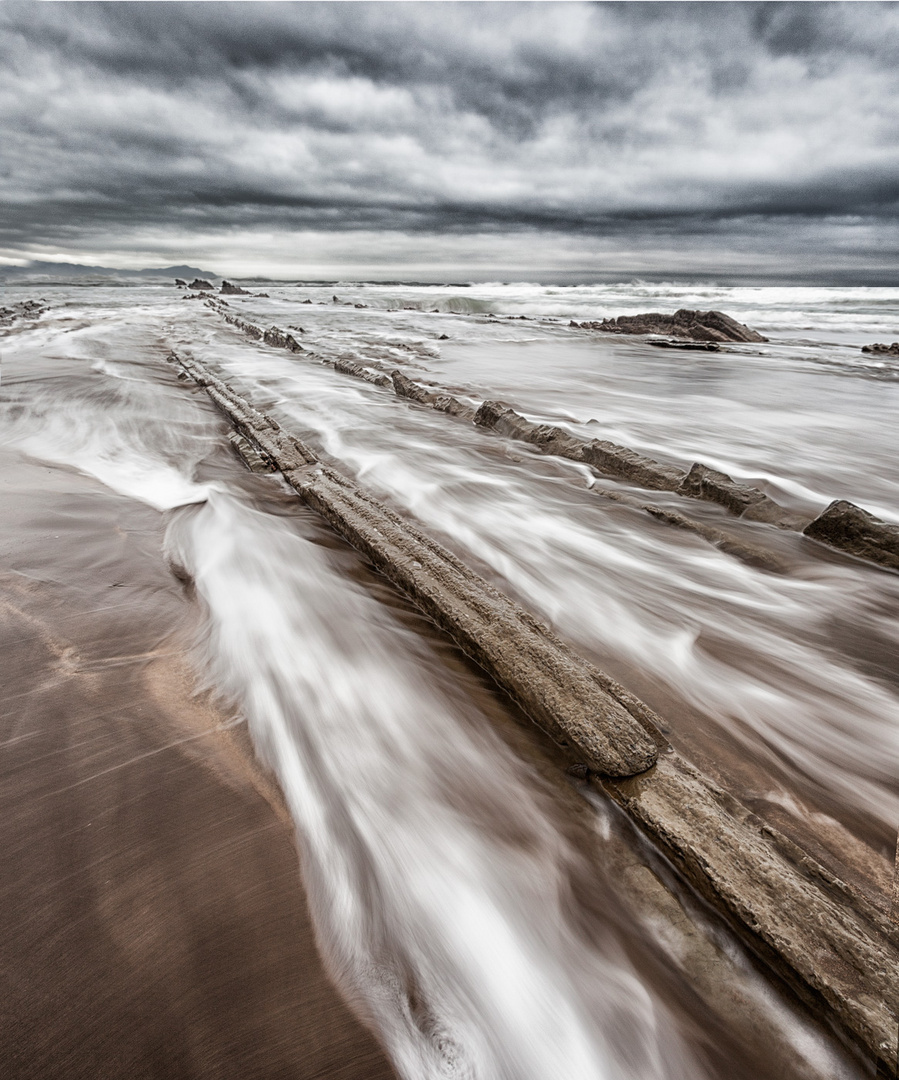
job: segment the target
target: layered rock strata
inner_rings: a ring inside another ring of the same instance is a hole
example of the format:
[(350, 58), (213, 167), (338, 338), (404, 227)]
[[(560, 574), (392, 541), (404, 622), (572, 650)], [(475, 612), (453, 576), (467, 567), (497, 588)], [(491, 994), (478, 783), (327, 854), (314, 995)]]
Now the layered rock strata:
[(656, 715), (611, 679), (587, 663), (532, 616), (469, 569), (451, 553), (324, 463), (303, 443), (283, 431), (275, 421), (259, 412), (197, 361), (172, 358), (201, 385), (263, 458), (279, 469), (303, 501), (318, 511), (355, 547), (417, 603), (473, 659), (485, 669), (539, 726), (586, 758), (592, 768), (605, 775), (629, 776), (651, 767), (657, 759), (659, 735)]
[(805, 535), (864, 559), (876, 562), (895, 570), (899, 570), (899, 525), (886, 523), (868, 512), (845, 500), (835, 500), (803, 530)]
[(631, 694), (581, 659), (533, 617), (467, 568), (460, 560), (321, 461), (306, 445), (287, 433), (197, 361), (173, 355), (168, 358), (203, 387), (252, 448), (253, 459), (280, 470), (292, 488), (430, 616), (517, 701), (534, 720), (583, 759), (589, 769), (605, 775), (597, 781), (670, 859), (683, 876), (730, 921), (740, 934), (812, 1007), (825, 1009), (877, 1062), (890, 1067), (897, 1053), (897, 1024), (893, 1000), (899, 980), (899, 931), (886, 917), (771, 826), (764, 823), (667, 746), (658, 731), (658, 718)]
[[(397, 369), (388, 376), (345, 358), (333, 362), (334, 369), (382, 386), (392, 386), (396, 395), (430, 408), (469, 420), (506, 436), (530, 443), (543, 453), (590, 465), (598, 472), (652, 490), (665, 491), (718, 504), (740, 518), (803, 532), (806, 536), (889, 569), (899, 570), (899, 526), (887, 525), (850, 502), (835, 503), (813, 521), (782, 506), (754, 486), (739, 483), (725, 473), (696, 461), (688, 472), (640, 454), (630, 448), (604, 440), (584, 440), (554, 425), (534, 423), (500, 402), (486, 401), (476, 410), (446, 392), (416, 383)], [(632, 500), (631, 504), (670, 524), (694, 532), (727, 551), (754, 564), (781, 570), (781, 563), (773, 556), (675, 512)], [(305, 351), (294, 338), (275, 327), (267, 331), (223, 311), (218, 303), (208, 301), (213, 310), (254, 339), (295, 352)]]
[(579, 323), (572, 321), (571, 325), (581, 329), (595, 330), (607, 333), (635, 335), (662, 335), (708, 342), (762, 343), (768, 340), (755, 331), (722, 312), (713, 310), (707, 311), (680, 309), (672, 315), (654, 312)]
[(600, 472), (653, 490), (666, 491), (719, 504), (736, 515), (789, 527), (804, 525), (808, 519), (793, 514), (757, 489), (737, 482), (726, 474), (695, 462), (687, 474), (675, 466), (663, 464), (623, 446), (604, 440), (587, 441), (552, 425), (533, 423), (500, 402), (485, 401), (474, 416), (477, 424), (532, 444), (543, 452), (590, 464)]

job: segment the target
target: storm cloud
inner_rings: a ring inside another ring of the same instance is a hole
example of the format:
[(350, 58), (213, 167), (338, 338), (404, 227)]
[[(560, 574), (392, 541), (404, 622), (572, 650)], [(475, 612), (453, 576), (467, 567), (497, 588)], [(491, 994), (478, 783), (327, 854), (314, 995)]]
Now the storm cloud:
[(629, 277), (634, 275), (893, 282), (899, 241), (899, 8), (893, 4), (356, 4), (176, 3), (0, 4), (0, 113), (2, 120), (0, 262), (53, 258), (127, 266), (198, 260), (226, 273), (307, 276)]

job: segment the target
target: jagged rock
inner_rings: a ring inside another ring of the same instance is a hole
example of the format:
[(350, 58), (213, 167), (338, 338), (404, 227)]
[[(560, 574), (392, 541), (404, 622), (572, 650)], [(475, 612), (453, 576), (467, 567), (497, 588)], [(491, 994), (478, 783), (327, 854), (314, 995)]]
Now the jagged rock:
[(391, 380), (387, 375), (381, 372), (372, 371), (357, 363), (347, 358), (341, 358), (334, 362), (334, 369), (341, 373), (350, 375), (381, 386), (391, 386)]
[(175, 278), (175, 286), (181, 288), (187, 288), (187, 282), (179, 278)]
[(397, 369), (390, 373), (396, 395), (398, 395), (425, 405), (434, 405), (437, 396), (411, 380)]
[(206, 280), (196, 278), (190, 284), (188, 288), (195, 290), (201, 290), (214, 291), (214, 285)]
[(311, 305), (312, 304), (312, 300), (307, 298), (302, 301), (303, 304)]
[(739, 484), (728, 475), (697, 462), (695, 462), (679, 487), (680, 493), (720, 504), (738, 516), (743, 514), (751, 504), (763, 501), (766, 497), (760, 490)]
[(870, 345), (863, 346), (861, 351), (867, 353), (885, 354), (890, 355), (899, 356), (899, 342), (894, 342), (889, 345), (882, 343), (877, 343)]
[(265, 293), (259, 293), (255, 294), (250, 294), (254, 295), (258, 298), (270, 298), (269, 294)]
[(862, 558), (870, 560), (895, 570), (899, 570), (899, 525), (888, 524), (847, 500), (835, 500), (803, 530), (805, 535)]
[(647, 313), (604, 320), (580, 323), (573, 322), (569, 324), (582, 329), (596, 330), (609, 333), (636, 335), (653, 334), (711, 342), (766, 342), (766, 338), (721, 312), (680, 309), (672, 315), (657, 313)]
[(248, 291), (239, 286), (232, 283), (224, 279), (220, 291), (222, 295), (251, 295)]
[(434, 400), (433, 407), (435, 410), (443, 412), (453, 416), (462, 417), (473, 420), (476, 411), (471, 407), (461, 402), (453, 396), (448, 394), (438, 394)]
[(293, 352), (305, 351), (292, 335), (286, 333), (275, 326), (273, 326), (262, 334), (262, 339), (264, 343), (271, 346), (285, 348)]
[(750, 520), (777, 525), (782, 528), (803, 529), (809, 518), (783, 507), (757, 488), (739, 483), (726, 474), (696, 461), (676, 490), (679, 494), (716, 503), (726, 508), (733, 514)]
[(572, 460), (586, 462), (606, 474), (630, 480), (643, 486), (658, 490), (675, 490), (685, 475), (675, 467), (665, 465), (625, 447), (603, 440), (585, 441), (553, 425), (532, 423), (499, 402), (485, 401), (475, 415), (475, 423), (481, 426), (490, 427), (507, 436), (531, 443), (547, 454), (555, 454)]
[(449, 340), (449, 335), (445, 334), (441, 334), (438, 338), (438, 340)]
[(0, 327), (10, 326), (18, 318), (36, 318), (49, 309), (45, 300), (29, 300), (0, 308)]

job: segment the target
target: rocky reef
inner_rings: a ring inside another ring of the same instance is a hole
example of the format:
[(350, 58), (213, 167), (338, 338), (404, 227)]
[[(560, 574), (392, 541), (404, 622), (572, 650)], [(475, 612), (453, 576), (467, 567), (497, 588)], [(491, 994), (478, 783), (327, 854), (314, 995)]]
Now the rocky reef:
[(670, 315), (654, 312), (628, 316), (624, 315), (611, 319), (579, 323), (572, 321), (570, 325), (578, 328), (618, 334), (637, 335), (663, 335), (676, 338), (706, 342), (726, 342), (759, 343), (768, 340), (750, 328), (719, 311), (705, 311), (681, 309)]
[(861, 351), (865, 353), (883, 354), (895, 356), (899, 356), (899, 342), (894, 342), (889, 345), (882, 343), (876, 343), (862, 347)]
[(27, 300), (10, 306), (0, 307), (0, 327), (7, 327), (13, 324), (18, 318), (36, 318), (48, 309), (45, 300)]

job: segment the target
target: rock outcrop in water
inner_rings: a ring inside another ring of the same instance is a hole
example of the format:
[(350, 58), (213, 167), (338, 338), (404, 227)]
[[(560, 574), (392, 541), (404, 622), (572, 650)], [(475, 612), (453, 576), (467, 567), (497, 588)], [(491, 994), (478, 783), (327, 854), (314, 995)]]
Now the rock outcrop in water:
[(187, 287), (194, 290), (214, 291), (214, 285), (210, 282), (203, 279), (195, 278)]
[(899, 571), (899, 525), (889, 524), (850, 502), (845, 500), (835, 500), (803, 530), (805, 535), (857, 556), (880, 564)]
[(716, 352), (721, 350), (718, 342), (675, 339), (663, 339), (648, 339), (647, 344), (657, 347), (683, 350), (706, 351)]
[(655, 713), (627, 691), (576, 654), (537, 619), (475, 573), (441, 545), (324, 463), (304, 444), (283, 430), (272, 418), (262, 414), (196, 360), (172, 356), (172, 360), (200, 383), (246, 438), (280, 471), (297, 493), (402, 590), (504, 688), (534, 721), (563, 743), (573, 744), (593, 770), (612, 776), (631, 776), (650, 768), (658, 758), (658, 745), (665, 745)]
[(652, 839), (686, 878), (806, 1000), (827, 1008), (881, 1065), (896, 1060), (896, 1027), (892, 1003), (899, 975), (895, 930), (883, 912), (852, 890), (770, 824), (763, 822), (679, 755), (658, 735), (648, 738), (658, 719), (637, 699), (582, 660), (537, 621), (429, 537), (322, 462), (305, 445), (240, 396), (196, 360), (169, 357), (199, 383), (253, 447), (253, 455), (278, 468), (295, 491), (400, 588), (551, 733), (574, 744), (580, 757), (601, 773), (635, 771), (629, 779), (603, 779), (602, 787)]
[(798, 518), (757, 489), (737, 482), (727, 475), (697, 461), (686, 474), (676, 466), (664, 464), (626, 447), (604, 440), (587, 441), (552, 425), (534, 423), (499, 402), (486, 401), (478, 410), (474, 422), (512, 438), (517, 438), (537, 446), (543, 453), (554, 454), (591, 465), (603, 474), (616, 477), (653, 490), (668, 491), (722, 505), (736, 515), (789, 527), (806, 524), (808, 518)]
[(871, 345), (867, 345), (862, 347), (861, 351), (866, 353), (883, 354), (895, 356), (899, 356), (899, 342), (894, 342), (889, 345), (882, 343), (875, 343)]
[(704, 311), (681, 309), (671, 315), (656, 313), (648, 313), (580, 323), (572, 322), (578, 328), (618, 334), (637, 335), (661, 335), (707, 342), (727, 342), (760, 343), (768, 340), (750, 328), (719, 311)]
[(220, 290), (221, 295), (251, 295), (248, 291), (239, 286), (232, 283), (226, 280), (223, 280)]
[[(887, 524), (849, 502), (836, 502), (811, 523), (806, 515), (789, 510), (757, 488), (738, 482), (727, 474), (696, 461), (687, 473), (675, 466), (666, 464), (606, 440), (586, 440), (555, 425), (534, 423), (500, 402), (486, 400), (476, 410), (444, 391), (415, 382), (396, 368), (389, 376), (346, 358), (332, 362), (335, 370), (385, 387), (391, 385), (396, 395), (426, 407), (468, 419), (508, 437), (530, 443), (544, 453), (587, 464), (603, 475), (614, 477), (651, 490), (666, 491), (720, 505), (739, 518), (804, 532), (806, 536), (890, 569), (899, 569), (899, 526)], [(677, 527), (688, 529), (753, 564), (775, 566), (767, 555), (733, 539), (712, 526), (696, 522), (676, 512), (636, 502), (640, 508)], [(295, 338), (274, 327), (267, 331), (220, 310), (217, 300), (206, 303), (254, 339), (295, 352), (304, 351)]]
[(26, 301), (14, 304), (10, 306), (0, 307), (0, 327), (6, 327), (11, 325), (19, 318), (36, 318), (48, 309), (44, 300), (26, 300)]
[(176, 277), (175, 282), (175, 286), (179, 288), (186, 288), (188, 283), (184, 280)]

